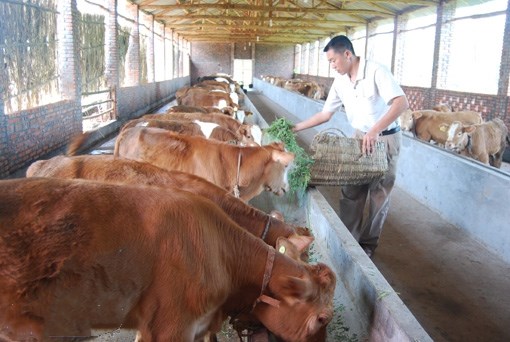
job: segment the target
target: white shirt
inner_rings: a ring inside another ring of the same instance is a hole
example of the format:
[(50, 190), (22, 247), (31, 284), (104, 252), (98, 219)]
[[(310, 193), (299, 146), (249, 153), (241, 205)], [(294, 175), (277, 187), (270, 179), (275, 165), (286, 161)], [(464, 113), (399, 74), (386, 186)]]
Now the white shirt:
[[(386, 114), (391, 104), (393, 98), (404, 95), (404, 92), (391, 73), (386, 67), (373, 61), (360, 59), (356, 81), (353, 84), (347, 74), (343, 75), (338, 74), (335, 78), (322, 110), (335, 113), (343, 103), (349, 121), (353, 128), (366, 132), (383, 116)], [(394, 122), (384, 130), (391, 129), (397, 126), (398, 122)]]

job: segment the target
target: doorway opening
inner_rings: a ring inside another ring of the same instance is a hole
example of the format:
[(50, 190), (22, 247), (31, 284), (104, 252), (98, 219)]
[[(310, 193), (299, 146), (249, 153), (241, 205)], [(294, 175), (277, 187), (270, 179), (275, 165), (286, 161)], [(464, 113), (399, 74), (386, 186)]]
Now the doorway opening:
[(240, 84), (244, 90), (251, 88), (252, 84), (253, 76), (253, 63), (252, 59), (234, 59), (234, 66), (233, 79)]

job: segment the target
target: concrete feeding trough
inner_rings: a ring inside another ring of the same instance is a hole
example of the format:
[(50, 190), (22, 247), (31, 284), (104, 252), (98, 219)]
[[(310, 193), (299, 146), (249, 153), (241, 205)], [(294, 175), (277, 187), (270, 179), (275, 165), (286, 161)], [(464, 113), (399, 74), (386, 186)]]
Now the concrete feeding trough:
[[(402, 301), (384, 277), (355, 240), (324, 197), (317, 189), (312, 187), (307, 189), (301, 196), (296, 194), (279, 197), (264, 192), (250, 201), (252, 205), (268, 213), (275, 209), (281, 212), (288, 222), (310, 228), (315, 238), (311, 251), (311, 262), (321, 261), (332, 267), (337, 277), (337, 287), (335, 291), (335, 315), (328, 327), (328, 341), (399, 341), (433, 341)], [(244, 106), (253, 113), (252, 122), (266, 129), (268, 124), (247, 97)]]
[[(281, 197), (265, 192), (251, 200), (250, 204), (268, 213), (278, 209), (284, 216), (286, 222), (310, 228), (315, 238), (311, 248), (310, 262), (324, 262), (335, 271), (337, 278), (337, 286), (335, 290), (335, 314), (328, 327), (327, 341), (334, 342), (345, 341), (352, 342), (372, 341), (393, 342), (426, 342), (432, 340), (376, 267), (359, 246), (322, 194), (316, 188), (310, 188), (301, 195), (291, 194)], [(117, 341), (134, 340), (137, 331), (120, 329), (114, 331), (94, 330), (94, 335), (99, 335), (94, 341)], [(257, 124), (262, 128), (267, 128), (268, 124), (246, 96), (243, 109), (253, 112), (245, 121)], [(224, 334), (219, 334), (220, 341), (239, 341), (235, 331), (231, 330)], [(104, 143), (98, 152), (92, 151), (91, 154), (103, 153), (107, 150), (113, 150), (114, 139)], [(161, 111), (172, 104), (168, 103)]]

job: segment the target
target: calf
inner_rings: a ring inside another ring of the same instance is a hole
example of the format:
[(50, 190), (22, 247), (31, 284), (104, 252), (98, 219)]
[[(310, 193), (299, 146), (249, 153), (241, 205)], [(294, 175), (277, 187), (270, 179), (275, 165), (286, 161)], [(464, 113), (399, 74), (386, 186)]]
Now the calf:
[(134, 127), (122, 131), (116, 139), (114, 153), (115, 157), (122, 157), (150, 163), (165, 169), (187, 172), (200, 176), (221, 187), (240, 196), (243, 200), (248, 201), (265, 190), (281, 195), (288, 190), (287, 178), (288, 166), (294, 159), (294, 154), (285, 152), (282, 144), (274, 143), (266, 146), (242, 147), (206, 139), (196, 136), (187, 136), (156, 128)]
[(178, 189), (191, 192), (205, 197), (213, 201), (220, 207), (238, 224), (251, 233), (275, 247), (278, 238), (282, 236), (288, 238), (295, 248), (299, 258), (303, 260), (307, 258), (307, 249), (313, 240), (309, 233), (308, 229), (301, 227), (295, 227), (284, 222), (283, 217), (269, 215), (251, 206), (229, 194), (226, 190), (215, 185), (200, 177), (184, 172), (165, 170), (150, 164), (122, 158), (117, 158), (107, 155), (83, 155), (73, 157), (57, 156), (50, 159), (37, 161), (30, 165), (26, 172), (26, 177), (46, 177), (76, 179), (76, 178), (133, 185), (146, 185), (157, 186), (171, 190)]
[(244, 136), (246, 140), (261, 145), (262, 135), (262, 131), (258, 125), (243, 124), (235, 119), (222, 114), (212, 113), (207, 114), (195, 112), (196, 113), (180, 112), (171, 112), (164, 114), (147, 114), (142, 117), (142, 119), (170, 120), (184, 120), (193, 121), (198, 120), (204, 122), (210, 122), (215, 123), (225, 128)]
[(237, 94), (233, 93), (228, 93), (224, 91), (216, 90), (210, 90), (206, 88), (196, 87), (191, 87), (178, 98), (177, 97), (177, 102), (179, 105), (196, 106), (202, 106), (215, 107), (221, 109), (225, 107), (233, 107), (236, 111), (239, 107)]
[(198, 112), (206, 114), (208, 113), (225, 114), (232, 117), (234, 114), (234, 109), (231, 107), (225, 107), (221, 109), (215, 107), (197, 106), (193, 106), (178, 105), (170, 107), (167, 111), (167, 113), (173, 113), (177, 112), (184, 113), (198, 113)]
[(448, 133), (448, 138), (445, 145), (446, 148), (457, 152), (479, 161), (485, 164), (489, 164), (497, 168), (501, 168), (503, 154), (509, 141), (508, 130), (503, 121), (498, 118), (492, 120), (478, 125), (465, 125), (458, 121), (456, 121), (449, 125), (444, 124), (443, 127)]
[(165, 120), (145, 119), (141, 119), (131, 120), (124, 125), (121, 131), (133, 127), (147, 127), (160, 128), (182, 134), (189, 135), (199, 136), (210, 139), (238, 144), (244, 146), (254, 144), (244, 133), (243, 129), (236, 132), (231, 131), (215, 123), (205, 122), (197, 120), (192, 121), (184, 120)]
[(248, 311), (278, 337), (288, 341), (306, 341), (324, 327), (332, 318), (335, 275), (325, 264), (309, 265), (289, 258), (242, 229), (211, 201), (189, 192), (156, 188), (48, 178), (26, 178), (0, 181), (0, 261), (0, 335), (4, 340), (27, 341), (51, 340), (56, 337), (76, 338), (90, 336), (91, 328), (120, 328), (137, 329), (143, 341), (196, 341), (209, 332), (217, 332), (227, 316), (236, 317)]
[(414, 135), (421, 140), (429, 142), (432, 140), (438, 144), (444, 145), (447, 139), (447, 133), (442, 124), (450, 124), (455, 121), (460, 121), (466, 124), (478, 124), (483, 122), (481, 114), (473, 111), (451, 112), (439, 112), (432, 110), (423, 110), (413, 112), (407, 109), (400, 118), (402, 129), (406, 131), (413, 131)]

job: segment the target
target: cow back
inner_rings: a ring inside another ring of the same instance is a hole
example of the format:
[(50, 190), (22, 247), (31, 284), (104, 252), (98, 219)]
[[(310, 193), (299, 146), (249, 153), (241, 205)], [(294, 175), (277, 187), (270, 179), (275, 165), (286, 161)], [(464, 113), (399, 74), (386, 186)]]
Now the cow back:
[[(0, 313), (3, 322), (11, 328), (8, 338), (16, 340), (23, 339), (30, 334), (37, 339), (43, 336), (83, 336), (93, 327), (129, 327), (138, 329), (143, 340), (193, 341), (202, 337), (206, 331), (216, 332), (222, 319), (252, 305), (260, 294), (262, 280), (267, 272), (266, 259), (274, 249), (240, 228), (211, 201), (196, 195), (178, 190), (170, 191), (153, 187), (132, 186), (50, 178), (27, 178), (0, 182), (0, 256), (9, 262), (0, 264), (0, 285), (3, 289)], [(280, 301), (279, 309), (258, 303), (253, 314), (278, 335), (287, 340), (305, 341), (331, 319), (335, 279), (331, 269), (324, 265), (308, 265), (293, 260), (281, 254), (275, 254), (266, 291)], [(19, 245), (24, 246), (23, 253), (19, 253)]]
[[(122, 158), (117, 158), (107, 155), (84, 155), (75, 157), (57, 156), (47, 160), (41, 160), (33, 163), (27, 170), (26, 177), (48, 177), (74, 179), (78, 178), (96, 181), (100, 181), (133, 185), (145, 185), (156, 186), (168, 189), (178, 189), (191, 192), (205, 197), (213, 201), (220, 207), (239, 225), (254, 235), (263, 239), (275, 248), (278, 237), (290, 238), (298, 248), (300, 254), (298, 258), (305, 258), (307, 248), (313, 239), (310, 235), (308, 230), (301, 228), (297, 229), (293, 226), (284, 222), (282, 218), (271, 218), (265, 213), (251, 206), (229, 194), (226, 190), (213, 184), (205, 179), (191, 174), (177, 171), (168, 171), (150, 164)], [(297, 235), (310, 237), (308, 238), (298, 238)]]

